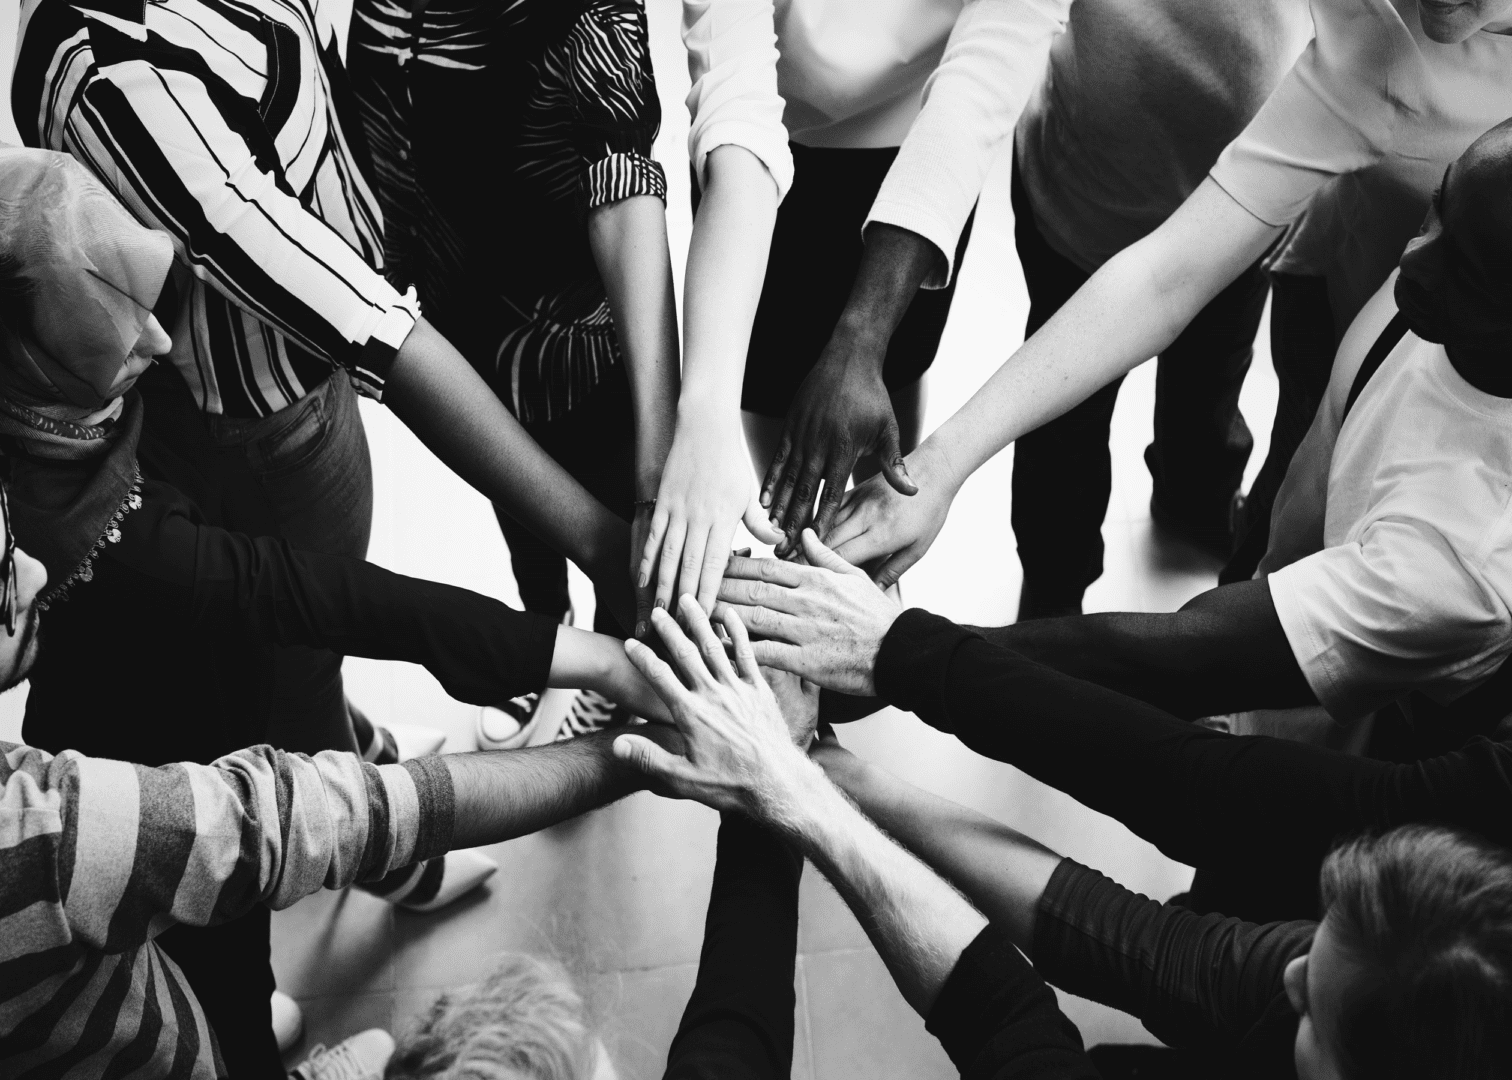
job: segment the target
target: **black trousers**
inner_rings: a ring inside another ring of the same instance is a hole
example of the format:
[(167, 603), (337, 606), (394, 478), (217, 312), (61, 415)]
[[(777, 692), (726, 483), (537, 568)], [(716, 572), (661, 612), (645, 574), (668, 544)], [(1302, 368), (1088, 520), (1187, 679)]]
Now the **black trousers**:
[[(1266, 299), (1267, 281), (1258, 264), (1248, 269), (1201, 312), (1158, 359), (1154, 441), (1144, 454), (1154, 482), (1154, 500), (1163, 516), (1189, 535), (1226, 548), (1230, 502), (1241, 481), (1254, 442), (1237, 406)], [(1079, 611), (1084, 590), (1103, 573), (1102, 527), (1111, 491), (1110, 425), (1121, 377), (1059, 418), (1020, 438), (1016, 443), (1012, 492), (1012, 522), (1025, 578), (1021, 616)], [(1017, 246), (1031, 302), (1025, 338), (1037, 331), (1091, 276), (1049, 246), (1036, 225), (1028, 194), (1015, 163), (1012, 186)]]
[(1250, 579), (1268, 547), (1271, 510), (1290, 463), (1312, 422), (1328, 384), (1338, 340), (1324, 277), (1275, 273), (1270, 275), (1272, 290), (1271, 339), (1273, 364), (1278, 380), (1278, 400), (1267, 457), (1246, 498), (1244, 519), (1233, 556), (1219, 578), (1222, 584)]
[(798, 892), (803, 860), (776, 837), (739, 814), (722, 815), (716, 864), (697, 979), (668, 1056), (665, 1080), (784, 1080), (791, 1075), (794, 1037), (794, 973), (797, 948)]
[[(612, 512), (629, 521), (634, 517), (634, 491), (635, 425), (628, 377), (623, 360), (605, 371), (591, 393), (568, 413), (550, 420), (523, 424), (527, 431), (550, 456)], [(495, 512), (510, 552), (513, 571), (525, 610), (560, 619), (569, 608), (567, 559), (558, 551), (496, 505)], [(600, 594), (596, 608), (594, 630), (622, 638), (627, 636), (628, 628), (620, 628)]]

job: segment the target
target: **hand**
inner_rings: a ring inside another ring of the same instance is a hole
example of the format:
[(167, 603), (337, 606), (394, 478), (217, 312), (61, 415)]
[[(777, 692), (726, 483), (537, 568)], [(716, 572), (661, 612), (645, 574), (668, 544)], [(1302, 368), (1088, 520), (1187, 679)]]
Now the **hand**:
[(760, 673), (771, 689), (790, 732), (794, 745), (800, 749), (807, 749), (812, 741), (819, 719), (819, 685), (777, 668), (761, 667)]
[(712, 611), (737, 525), (743, 518), (748, 529), (764, 543), (777, 543), (782, 536), (770, 526), (755, 497), (753, 477), (738, 422), (724, 425), (695, 422), (685, 427), (681, 421), (665, 466), (657, 503), (636, 575), (636, 588), (645, 589), (655, 580), (655, 606), (667, 611), (675, 596), (694, 595), (706, 613)]
[(632, 661), (663, 698), (685, 743), (681, 757), (638, 734), (622, 734), (614, 741), (614, 754), (652, 777), (663, 789), (678, 797), (696, 800), (717, 809), (739, 811), (766, 821), (783, 813), (805, 785), (819, 778), (818, 770), (795, 745), (776, 699), (760, 673), (748, 635), (738, 617), (730, 612), (721, 620), (733, 644), (734, 667), (701, 608), (690, 596), (680, 599), (679, 610), (692, 641), (664, 610), (653, 611), (652, 623), (671, 656), (676, 672), (640, 642), (630, 641), (624, 646)]
[(951, 478), (948, 466), (926, 443), (909, 455), (911, 473), (918, 478), (919, 493), (912, 497), (900, 495), (878, 475), (846, 492), (834, 523), (824, 539), (843, 560), (856, 565), (872, 566), (872, 578), (880, 588), (889, 588), (927, 552), (943, 526), (960, 483)]
[(828, 530), (859, 457), (874, 452), (879, 458), (883, 477), (897, 491), (910, 497), (918, 490), (911, 479), (901, 451), (898, 424), (881, 373), (888, 339), (854, 335), (837, 326), (817, 365), (804, 380), (788, 413), (785, 429), (762, 486), (761, 502), (786, 537), (776, 552), (780, 557), (796, 546), (798, 533), (807, 523), (821, 479), (824, 485), (813, 527), (822, 535)]
[(802, 552), (810, 566), (772, 559), (732, 559), (719, 593), (722, 605), (729, 606), (750, 630), (768, 639), (752, 645), (758, 662), (802, 676), (826, 689), (869, 697), (875, 693), (874, 666), (883, 638), (903, 609), (872, 583), (864, 572), (848, 564), (822, 544), (811, 529), (805, 529), (801, 537)]

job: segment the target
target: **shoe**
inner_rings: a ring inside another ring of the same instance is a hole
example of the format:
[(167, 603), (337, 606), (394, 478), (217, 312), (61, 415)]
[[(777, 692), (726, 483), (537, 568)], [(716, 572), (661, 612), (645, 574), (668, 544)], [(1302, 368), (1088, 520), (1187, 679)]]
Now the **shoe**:
[(307, 1059), (290, 1072), (294, 1080), (382, 1080), (383, 1074), (396, 1048), (395, 1039), (383, 1029), (373, 1028), (359, 1033), (328, 1049), (323, 1044), (315, 1047)]
[(557, 731), (546, 732), (545, 727), (554, 723), (541, 708), (544, 692), (530, 692), (516, 697), (498, 706), (483, 706), (478, 715), (475, 724), (476, 741), (480, 750), (512, 749), (553, 740)]
[(477, 888), (498, 870), (498, 863), (475, 849), (463, 849), (450, 852), (440, 858), (417, 865), (410, 879), (382, 897), (399, 908), (418, 913), (433, 912), (445, 907)]
[(1080, 596), (1073, 600), (1062, 598), (1058, 600), (1042, 597), (1029, 581), (1025, 580), (1022, 585), (1016, 622), (1025, 622), (1038, 619), (1070, 616), (1082, 614), (1082, 602)]
[(391, 764), (439, 753), (446, 740), (446, 733), (438, 729), (413, 724), (392, 723), (385, 725), (372, 724), (373, 738), (367, 747), (363, 748), (361, 755), (366, 762), (382, 765)]
[(592, 690), (583, 690), (578, 693), (569, 712), (556, 736), (556, 741), (563, 741), (601, 731), (609, 727), (629, 723), (633, 716), (627, 710)]
[(304, 1027), (304, 1020), (301, 1008), (295, 1000), (284, 992), (275, 989), (271, 996), (272, 1027), (280, 1053), (286, 1053), (302, 1038)]

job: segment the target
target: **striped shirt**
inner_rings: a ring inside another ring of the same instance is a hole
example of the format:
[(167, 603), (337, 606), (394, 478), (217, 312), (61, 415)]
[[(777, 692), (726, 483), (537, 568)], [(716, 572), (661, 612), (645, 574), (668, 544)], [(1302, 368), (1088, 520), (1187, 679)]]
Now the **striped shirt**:
[(418, 303), (384, 280), (381, 210), (357, 163), (366, 161), (355, 117), (342, 118), (350, 97), (326, 0), (24, 0), (12, 92), (13, 113), (25, 143), (71, 153), (93, 171), (141, 221), (172, 236), (179, 262), (168, 321), (175, 344), (171, 357), (206, 412), (245, 418), (266, 416), (297, 401), (341, 367), (364, 393), (379, 398), (388, 366), (418, 317)]
[(449, 845), (454, 802), (449, 770), (439, 757), (377, 768), (352, 755), (326, 751), (313, 759), (262, 746), (236, 752), (210, 765), (177, 764), (156, 768), (0, 743), (0, 1075), (210, 1078), (228, 1075), (201, 1010), (178, 968), (152, 940), (174, 923), (205, 925), (235, 918), (260, 903), (281, 909), (320, 889), (342, 887), (440, 853)]

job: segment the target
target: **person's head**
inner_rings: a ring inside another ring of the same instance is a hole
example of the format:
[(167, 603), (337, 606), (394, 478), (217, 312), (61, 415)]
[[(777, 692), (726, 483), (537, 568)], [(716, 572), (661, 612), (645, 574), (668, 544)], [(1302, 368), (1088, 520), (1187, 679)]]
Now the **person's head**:
[(587, 1021), (584, 1003), (564, 971), (557, 965), (523, 955), (505, 954), (486, 978), (469, 990), (441, 995), (415, 1029), (402, 1037), (385, 1074), (386, 1080), (612, 1080), (615, 1075)]
[(0, 146), (0, 397), (14, 404), (69, 419), (98, 413), (124, 394), (154, 357), (166, 353), (172, 343), (152, 313), (174, 258), (169, 236), (141, 226), (89, 172), (65, 153)]
[(1421, 24), (1424, 32), (1431, 40), (1441, 44), (1458, 44), (1481, 30), (1499, 31), (1512, 28), (1512, 0), (1418, 0)]
[(1321, 874), (1325, 914), (1308, 955), (1291, 962), (1285, 977), (1287, 995), (1301, 1018), (1294, 1055), (1300, 1080), (1504, 1080), (1512, 1075), (1512, 860), (1505, 851), (1442, 829), (1414, 826), (1346, 844), (1329, 857)]
[(35, 660), (38, 647), (37, 633), (41, 614), (36, 602), (47, 581), (47, 572), (41, 563), (16, 545), (10, 522), (8, 498), (4, 483), (0, 480), (0, 692), (10, 689), (26, 678)]
[(1419, 235), (1409, 243), (1400, 261), (1400, 274), (1395, 291), (1397, 304), (1413, 331), (1426, 340), (1444, 344), (1454, 360), (1457, 352), (1475, 360), (1477, 354), (1506, 367), (1512, 356), (1512, 206), (1504, 195), (1512, 184), (1512, 123), (1510, 119), (1484, 133), (1447, 169)]

